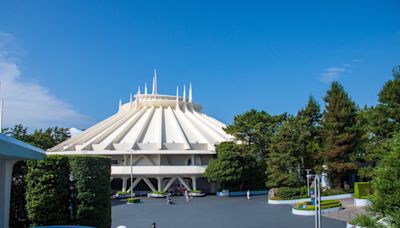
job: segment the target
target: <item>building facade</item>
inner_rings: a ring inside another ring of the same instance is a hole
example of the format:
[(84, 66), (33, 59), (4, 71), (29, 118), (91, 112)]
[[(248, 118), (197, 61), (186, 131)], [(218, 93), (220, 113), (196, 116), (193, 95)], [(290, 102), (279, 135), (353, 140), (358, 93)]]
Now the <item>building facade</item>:
[(118, 190), (140, 192), (157, 191), (164, 191), (177, 192), (183, 189), (192, 190), (201, 190), (206, 193), (212, 193), (217, 190), (215, 183), (209, 183), (203, 175), (209, 161), (215, 157), (215, 146), (221, 142), (231, 140), (231, 136), (225, 133), (223, 129), (225, 125), (217, 120), (203, 113), (200, 105), (192, 103), (192, 86), (189, 87), (188, 99), (186, 96), (186, 87), (183, 88), (183, 95), (179, 96), (178, 88), (175, 96), (157, 94), (157, 77), (155, 71), (154, 75), (151, 94), (147, 92), (147, 86), (143, 87), (145, 93), (141, 94), (140, 88), (134, 97), (130, 96), (129, 102), (123, 104), (120, 100), (118, 112), (114, 115), (49, 150), (48, 153), (74, 155), (78, 154), (93, 155), (103, 155), (110, 156), (112, 160), (112, 187)]

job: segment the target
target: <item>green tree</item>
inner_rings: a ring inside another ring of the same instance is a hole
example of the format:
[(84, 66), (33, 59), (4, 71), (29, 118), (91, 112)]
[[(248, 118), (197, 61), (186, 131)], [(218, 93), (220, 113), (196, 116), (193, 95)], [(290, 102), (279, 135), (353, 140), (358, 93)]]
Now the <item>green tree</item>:
[(211, 181), (213, 181), (221, 183), (223, 188), (237, 189), (238, 188), (243, 189), (248, 186), (248, 183), (251, 182), (252, 177), (251, 173), (255, 170), (256, 164), (255, 159), (251, 156), (247, 156), (243, 146), (232, 142), (222, 142), (221, 144), (217, 145), (216, 150), (217, 154), (217, 158), (210, 161), (204, 175), (207, 178)]
[(378, 166), (373, 179), (372, 184), (374, 190), (374, 194), (371, 198), (372, 204), (371, 209), (378, 215), (382, 217), (390, 217), (392, 221), (392, 225), (395, 227), (400, 227), (400, 133), (396, 133), (390, 143), (390, 149), (384, 157)]
[(321, 127), (320, 127), (322, 115), (320, 111), (320, 106), (311, 95), (305, 108), (299, 111), (296, 118), (296, 122), (299, 128), (299, 134), (298, 138), (300, 146), (300, 153), (299, 153), (301, 169), (302, 178), (305, 174), (305, 169), (311, 169), (317, 165), (321, 165), (321, 157), (320, 155), (322, 139), (321, 134)]
[(342, 183), (342, 178), (355, 169), (355, 165), (352, 160), (352, 156), (357, 146), (357, 142), (358, 132), (356, 128), (356, 105), (350, 98), (341, 85), (337, 82), (333, 82), (324, 99), (326, 103), (322, 125), (325, 139), (323, 155), (325, 164), (327, 165), (329, 174), (335, 179), (335, 187), (340, 188)]
[(300, 185), (300, 155), (301, 147), (299, 138), (300, 134), (300, 129), (294, 117), (289, 117), (288, 121), (283, 124), (272, 138), (271, 141), (270, 153), (267, 162), (267, 186), (272, 188), (273, 187), (294, 187)]
[(227, 133), (233, 135), (237, 141), (241, 143), (246, 146), (246, 150), (252, 152), (256, 156), (257, 160), (264, 160), (267, 156), (271, 137), (275, 133), (277, 129), (286, 118), (286, 114), (272, 116), (267, 113), (263, 111), (257, 111), (253, 109), (240, 115), (234, 116), (234, 122), (226, 127), (225, 130)]

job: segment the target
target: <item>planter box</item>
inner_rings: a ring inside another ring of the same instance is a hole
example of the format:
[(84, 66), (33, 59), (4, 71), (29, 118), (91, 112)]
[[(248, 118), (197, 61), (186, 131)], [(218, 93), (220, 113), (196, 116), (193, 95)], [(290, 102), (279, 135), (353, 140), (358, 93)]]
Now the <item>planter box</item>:
[[(296, 215), (307, 216), (314, 216), (315, 214), (315, 210), (301, 210), (294, 208), (292, 208), (292, 214)], [(341, 210), (342, 207), (333, 207), (335, 208), (330, 208), (321, 210), (321, 213), (336, 212), (340, 210)]]
[[(284, 200), (274, 200), (268, 199), (268, 204), (279, 205), (286, 204), (290, 205), (291, 204), (296, 204), (300, 202), (310, 202), (311, 200), (311, 198), (302, 198), (302, 199)], [(355, 195), (353, 193), (349, 193), (347, 194), (343, 194), (327, 196), (323, 196), (322, 195), (321, 200), (335, 200), (340, 199), (351, 198)]]
[(205, 193), (198, 192), (194, 193), (192, 191), (191, 195), (194, 197), (201, 197), (205, 196)]
[[(119, 194), (117, 193), (115, 197), (115, 198), (120, 199), (130, 198), (132, 196), (129, 194)], [(135, 196), (135, 194), (132, 195)]]
[(354, 205), (357, 206), (358, 206), (362, 207), (371, 205), (371, 202), (367, 199), (360, 199), (354, 198)]
[(149, 193), (148, 196), (154, 198), (165, 198), (166, 196), (166, 194), (159, 194), (153, 193)]

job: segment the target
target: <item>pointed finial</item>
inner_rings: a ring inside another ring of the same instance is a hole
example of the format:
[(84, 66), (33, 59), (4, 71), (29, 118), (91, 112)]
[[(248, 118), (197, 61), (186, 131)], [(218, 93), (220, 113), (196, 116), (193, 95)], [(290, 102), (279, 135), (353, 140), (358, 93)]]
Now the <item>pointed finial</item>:
[(158, 94), (157, 87), (157, 73), (155, 68), (154, 70), (154, 74), (155, 88), (155, 94)]
[(119, 107), (123, 106), (122, 105), (122, 101), (123, 100), (119, 99)]
[(139, 85), (138, 87), (138, 92), (137, 92), (139, 96), (141, 94), (140, 87)]
[(130, 104), (132, 104), (132, 93), (130, 93), (130, 98), (129, 96)]
[(180, 108), (179, 107), (179, 89), (177, 85), (176, 92), (176, 109)]
[(144, 94), (147, 95), (147, 83), (145, 83), (144, 90)]
[(190, 82), (189, 89), (189, 103), (192, 103), (192, 85)]

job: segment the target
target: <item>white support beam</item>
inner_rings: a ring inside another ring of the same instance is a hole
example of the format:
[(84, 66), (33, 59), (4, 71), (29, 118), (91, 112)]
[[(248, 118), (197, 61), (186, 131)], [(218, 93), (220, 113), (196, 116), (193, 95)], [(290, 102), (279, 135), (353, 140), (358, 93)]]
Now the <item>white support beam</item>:
[(122, 179), (122, 191), (124, 191), (124, 193), (127, 189), (127, 183), (128, 179), (129, 178), (125, 177), (120, 178)]
[(12, 177), (13, 167), (16, 161), (14, 160), (0, 160), (0, 227), (9, 227), (9, 219), (10, 205), (11, 187), (11, 183)]
[(157, 191), (160, 191), (161, 193), (162, 189), (162, 177), (157, 177)]
[(184, 184), (184, 186), (188, 191), (192, 191), (192, 190), (181, 177), (177, 177), (178, 179), (182, 184), (183, 186)]
[(143, 179), (150, 189), (154, 192), (158, 191), (156, 189), (148, 178), (143, 178)]
[(171, 186), (175, 181), (177, 178), (178, 177), (172, 177), (164, 188), (163, 191), (166, 192)]
[(158, 121), (159, 121), (158, 128), (159, 126), (159, 133), (157, 145), (158, 149), (161, 150), (163, 145), (163, 107), (161, 106), (159, 107), (160, 113), (159, 117), (160, 117)]
[(135, 188), (141, 180), (143, 178), (141, 177), (137, 177), (132, 184), (129, 189), (128, 192), (132, 192), (130, 191)]
[(193, 190), (197, 190), (196, 177), (197, 176), (192, 176), (191, 178), (192, 180), (192, 184)]

